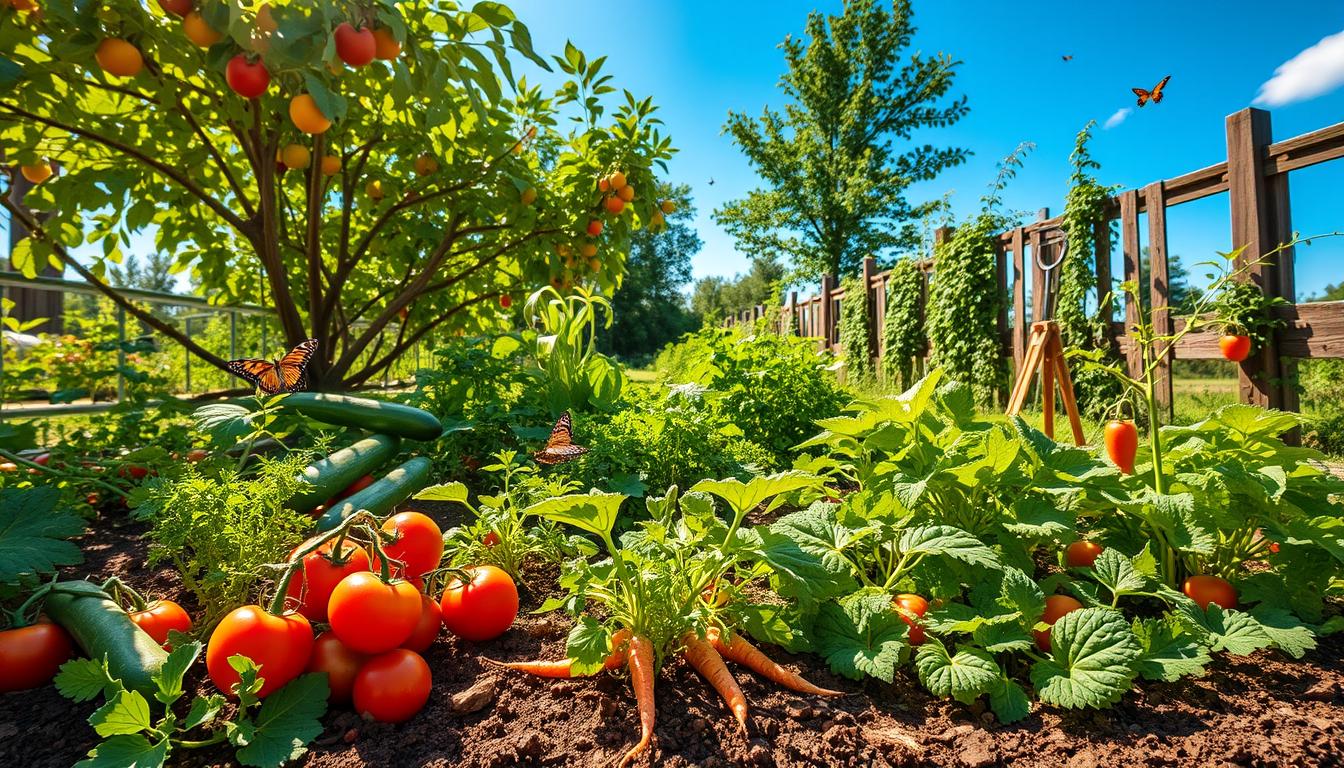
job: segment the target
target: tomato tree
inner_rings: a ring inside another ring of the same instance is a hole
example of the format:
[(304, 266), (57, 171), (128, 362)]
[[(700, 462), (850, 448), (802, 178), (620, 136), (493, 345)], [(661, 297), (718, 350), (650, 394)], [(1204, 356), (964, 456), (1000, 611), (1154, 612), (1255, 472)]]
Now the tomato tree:
[[(134, 0), (43, 0), (35, 11), (0, 9), (0, 150), (16, 166), (60, 169), (27, 193), (27, 207), (50, 216), (42, 220), (6, 199), (2, 204), (34, 234), (13, 252), (13, 266), (33, 276), (48, 263), (69, 268), (145, 323), (217, 367), (225, 362), (120, 294), (104, 276), (136, 233), (147, 233), (215, 301), (272, 303), (289, 344), (311, 337), (321, 343), (309, 373), (315, 386), (353, 386), (370, 380), (428, 333), (485, 326), (498, 318), (500, 299), (548, 282), (562, 289), (581, 282), (612, 288), (620, 281), (630, 233), (657, 215), (653, 173), (673, 152), (650, 100), (617, 93), (601, 64), (571, 46), (549, 62), (533, 51), (528, 30), (504, 4), (480, 1), (470, 11), (449, 2), (201, 0), (161, 5)], [(629, 182), (631, 199), (614, 213), (598, 183), (619, 170)], [(522, 69), (561, 70), (561, 85), (551, 92), (529, 81)], [(95, 258), (75, 260), (69, 250), (82, 243), (102, 244)], [(372, 33), (375, 58), (367, 63), (367, 33)], [(597, 237), (589, 234), (593, 220), (605, 223)]]

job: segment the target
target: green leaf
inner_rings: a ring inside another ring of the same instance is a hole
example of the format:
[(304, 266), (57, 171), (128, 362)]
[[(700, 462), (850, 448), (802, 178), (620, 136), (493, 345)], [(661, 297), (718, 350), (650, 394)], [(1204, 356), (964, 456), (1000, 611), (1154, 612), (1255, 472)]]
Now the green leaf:
[(447, 483), (429, 486), (414, 494), (412, 498), (417, 500), (468, 503), (468, 488), (461, 482), (454, 481)]
[(136, 734), (152, 727), (150, 711), (148, 701), (138, 691), (128, 691), (123, 689), (119, 691), (106, 703), (90, 716), (89, 721), (99, 735), (105, 737), (111, 736)]
[(999, 559), (992, 549), (986, 546), (977, 538), (963, 530), (951, 526), (936, 525), (910, 528), (902, 536), (897, 546), (903, 554), (920, 554), (947, 557), (972, 565), (995, 569), (1000, 567)]
[(1300, 659), (1310, 650), (1316, 647), (1315, 635), (1310, 628), (1285, 609), (1262, 605), (1251, 609), (1250, 614), (1260, 625), (1262, 630), (1270, 639), (1274, 646), (1296, 659)]
[(811, 643), (802, 628), (803, 618), (796, 611), (779, 605), (750, 603), (741, 600), (731, 603), (733, 615), (739, 620), (742, 630), (754, 639), (776, 645), (794, 653), (811, 650)]
[(570, 630), (566, 646), (566, 655), (573, 660), (572, 673), (576, 676), (590, 675), (600, 671), (611, 652), (611, 632), (604, 626), (585, 613)]
[(738, 515), (749, 512), (770, 499), (774, 499), (767, 509), (771, 509), (782, 501), (776, 497), (790, 492), (819, 485), (821, 479), (809, 473), (791, 470), (766, 476), (756, 476), (746, 483), (734, 478), (723, 480), (703, 480), (695, 484), (690, 490), (708, 493), (721, 497)]
[(246, 709), (257, 703), (259, 700), (256, 694), (264, 684), (264, 680), (258, 676), (258, 666), (249, 658), (240, 654), (230, 656), (227, 660), (230, 665), (239, 675), (239, 682), (233, 686), (232, 693), (239, 698), (239, 705), (241, 709)]
[(989, 700), (990, 708), (1001, 723), (1008, 724), (1019, 721), (1030, 715), (1032, 708), (1030, 700), (1025, 691), (1017, 682), (1006, 678), (1001, 678), (990, 694)]
[(168, 705), (180, 698), (183, 693), (183, 680), (188, 669), (196, 662), (202, 649), (201, 643), (196, 641), (184, 644), (176, 645), (163, 664), (151, 677), (159, 689), (155, 693), (155, 697), (159, 702)]
[(1133, 622), (1132, 629), (1142, 648), (1142, 655), (1136, 665), (1137, 672), (1146, 679), (1173, 682), (1184, 676), (1202, 676), (1211, 659), (1197, 637), (1187, 632), (1181, 622), (1172, 615), (1164, 619), (1137, 619)]
[(170, 745), (166, 737), (152, 744), (141, 734), (112, 736), (88, 752), (88, 759), (76, 763), (75, 768), (160, 768), (166, 760)]
[(1051, 657), (1035, 663), (1031, 671), (1031, 680), (1041, 701), (1065, 708), (1103, 707), (1116, 701), (1129, 689), (1136, 674), (1135, 664), (1143, 652), (1129, 625), (1120, 612), (1109, 608), (1086, 608), (1068, 613), (1055, 622), (1051, 630)]
[(185, 731), (213, 722), (216, 717), (226, 702), (225, 698), (219, 694), (213, 694), (207, 697), (199, 697), (193, 700), (189, 712), (183, 720), (180, 728)]
[(783, 516), (770, 525), (770, 530), (785, 535), (795, 542), (803, 551), (819, 558), (826, 571), (837, 576), (847, 575), (852, 579), (852, 567), (844, 553), (862, 534), (851, 529), (838, 522), (835, 516), (836, 505), (818, 502), (805, 509)]
[(1128, 594), (1144, 594), (1149, 586), (1148, 579), (1139, 573), (1132, 561), (1117, 549), (1108, 547), (1099, 554), (1093, 566), (1095, 578), (1116, 597)]
[(896, 666), (901, 662), (908, 648), (907, 635), (908, 627), (892, 608), (891, 599), (888, 595), (858, 592), (839, 602), (827, 602), (821, 606), (814, 628), (814, 643), (818, 653), (826, 659), (834, 672), (856, 680), (868, 675), (889, 683), (893, 680)]
[(304, 754), (308, 743), (322, 733), (321, 717), (325, 713), (329, 689), (326, 674), (310, 673), (300, 676), (267, 697), (253, 720), (254, 727), (247, 744), (237, 751), (236, 757), (242, 764), (256, 768), (278, 768)]
[(1023, 570), (1011, 567), (1004, 567), (1000, 589), (1001, 595), (996, 602), (1001, 605), (1018, 613), (1021, 618), (1030, 623), (1043, 614), (1045, 605), (1044, 592)]
[(762, 560), (771, 567), (776, 589), (782, 596), (793, 598), (805, 603), (813, 603), (852, 592), (858, 586), (847, 568), (838, 571), (832, 570), (834, 563), (802, 549), (793, 539), (766, 526), (759, 526), (751, 530), (760, 540), (760, 553)]
[(1215, 603), (1209, 603), (1206, 610), (1202, 610), (1191, 599), (1177, 604), (1178, 616), (1186, 628), (1192, 632), (1214, 652), (1225, 651), (1234, 655), (1244, 656), (1271, 645), (1273, 641), (1258, 621), (1249, 614), (1234, 610), (1224, 610)]
[(955, 655), (950, 655), (942, 643), (935, 639), (927, 640), (920, 648), (915, 659), (915, 668), (922, 683), (934, 695), (954, 698), (963, 703), (969, 704), (981, 695), (993, 691), (1000, 685), (1003, 673), (990, 654), (980, 649), (964, 646), (959, 648)]
[(570, 525), (598, 535), (610, 535), (619, 514), (619, 509), (627, 497), (621, 494), (607, 493), (594, 490), (586, 494), (573, 494), (549, 498), (529, 506), (522, 511), (523, 516), (533, 515), (556, 522)]
[(81, 563), (83, 559), (78, 546), (64, 539), (80, 535), (84, 529), (82, 518), (69, 511), (56, 509), (61, 494), (56, 487), (43, 485), (29, 488), (6, 488), (0, 491), (0, 583), (14, 582), (23, 574), (42, 576), (54, 573), (57, 567)]
[(113, 679), (109, 671), (106, 655), (99, 661), (88, 659), (74, 659), (62, 665), (54, 680), (54, 684), (62, 695), (77, 702), (91, 701), (101, 695), (111, 700), (122, 687), (120, 681)]

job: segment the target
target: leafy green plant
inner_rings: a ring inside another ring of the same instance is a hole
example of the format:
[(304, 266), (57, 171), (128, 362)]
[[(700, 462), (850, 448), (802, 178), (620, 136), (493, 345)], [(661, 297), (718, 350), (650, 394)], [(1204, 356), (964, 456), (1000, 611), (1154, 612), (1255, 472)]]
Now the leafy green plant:
[(0, 600), (14, 596), (21, 589), (31, 589), (43, 578), (54, 574), (58, 567), (79, 564), (84, 560), (79, 547), (68, 540), (84, 532), (84, 522), (78, 515), (58, 507), (61, 492), (51, 486), (37, 487), (0, 489)]
[[(307, 744), (323, 732), (320, 719), (326, 709), (328, 686), (324, 673), (303, 674), (261, 701), (256, 695), (263, 683), (256, 665), (242, 655), (228, 659), (240, 677), (236, 712), (226, 716), (226, 698), (219, 693), (192, 698), (185, 714), (174, 713), (174, 705), (183, 700), (185, 677), (201, 656), (201, 642), (177, 642), (162, 667), (153, 674), (155, 705), (163, 711), (156, 717), (150, 701), (141, 693), (127, 688), (109, 673), (106, 659), (79, 659), (65, 663), (54, 681), (61, 694), (79, 703), (102, 698), (103, 703), (88, 719), (102, 740), (77, 767), (86, 768), (135, 765), (139, 768), (157, 768), (166, 764), (175, 750), (204, 748), (227, 742), (233, 746), (238, 764), (260, 768), (278, 768), (304, 755)], [(193, 731), (206, 731), (206, 738), (187, 738)]]
[[(1273, 332), (1286, 326), (1284, 319), (1272, 315), (1273, 308), (1288, 305), (1287, 299), (1277, 296), (1269, 296), (1257, 285), (1249, 279), (1231, 279), (1221, 281), (1212, 292), (1217, 296), (1207, 309), (1212, 311), (1225, 334), (1250, 336), (1254, 349), (1264, 349), (1271, 340)], [(1245, 278), (1245, 271), (1238, 272)]]
[(868, 300), (867, 287), (861, 277), (847, 277), (842, 282), (844, 296), (841, 302), (839, 325), (839, 343), (844, 355), (846, 375), (854, 382), (869, 381), (875, 374), (869, 344), (870, 314), (868, 310)]
[(923, 292), (924, 278), (914, 259), (908, 257), (897, 260), (888, 278), (883, 331), (884, 337), (884, 354), (882, 360), (882, 371), (885, 379), (898, 389), (906, 389), (914, 383), (914, 361), (923, 356), (927, 340), (923, 314)]
[(523, 314), (536, 332), (523, 336), (532, 360), (544, 374), (543, 384), (546, 394), (546, 401), (553, 417), (567, 410), (609, 410), (618, 400), (627, 378), (617, 362), (595, 350), (600, 315), (606, 313), (605, 327), (610, 327), (612, 319), (610, 300), (580, 287), (567, 296), (548, 285), (534, 292), (527, 301)]

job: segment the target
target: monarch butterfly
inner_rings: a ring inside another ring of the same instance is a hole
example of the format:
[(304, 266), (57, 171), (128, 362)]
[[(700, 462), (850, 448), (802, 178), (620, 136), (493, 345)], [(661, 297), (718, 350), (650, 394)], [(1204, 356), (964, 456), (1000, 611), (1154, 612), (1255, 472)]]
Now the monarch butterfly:
[(1074, 58), (1073, 55), (1062, 55), (1061, 57), (1064, 62), (1066, 62), (1070, 61)]
[(1139, 88), (1131, 88), (1132, 92), (1138, 97), (1138, 107), (1142, 107), (1149, 101), (1155, 103), (1160, 103), (1163, 97), (1163, 89), (1172, 76), (1167, 75), (1150, 91)]
[(226, 365), (230, 372), (252, 383), (265, 394), (275, 394), (294, 391), (303, 383), (307, 365), (318, 345), (317, 339), (309, 339), (300, 343), (291, 351), (275, 362), (256, 359), (245, 359), (230, 361)]
[(552, 465), (572, 460), (587, 452), (588, 448), (574, 444), (572, 440), (572, 422), (569, 412), (565, 411), (560, 417), (553, 428), (544, 448), (533, 453), (534, 460), (543, 465)]

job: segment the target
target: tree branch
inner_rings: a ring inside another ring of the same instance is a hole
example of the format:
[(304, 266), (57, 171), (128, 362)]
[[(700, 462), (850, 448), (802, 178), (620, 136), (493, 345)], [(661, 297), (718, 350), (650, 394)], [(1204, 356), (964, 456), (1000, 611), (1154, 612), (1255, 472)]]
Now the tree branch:
[(500, 296), (500, 292), (490, 292), (475, 297), (449, 310), (415, 331), (409, 338), (399, 342), (382, 358), (372, 362), (358, 373), (342, 383), (351, 387), (358, 386), (388, 366), (402, 354), (413, 346), (427, 333), (443, 324), (460, 311), (474, 305)]

